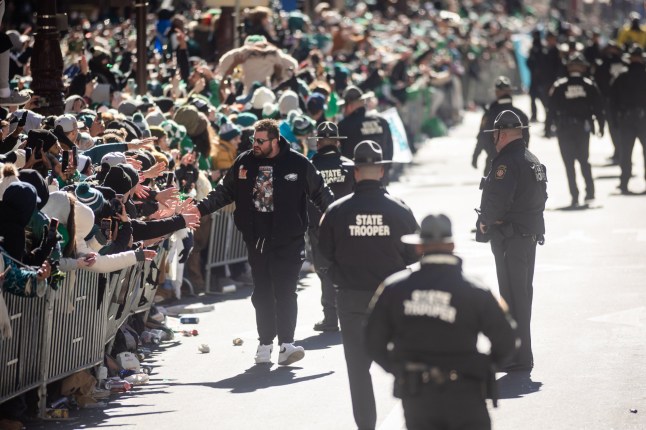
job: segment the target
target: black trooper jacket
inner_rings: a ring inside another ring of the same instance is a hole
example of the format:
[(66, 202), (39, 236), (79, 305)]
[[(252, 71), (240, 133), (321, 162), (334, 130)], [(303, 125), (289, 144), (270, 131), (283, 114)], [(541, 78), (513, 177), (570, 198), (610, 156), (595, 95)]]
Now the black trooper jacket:
[[(465, 277), (462, 271), (462, 260), (451, 254), (430, 254), (422, 257), (420, 267), (412, 271), (405, 271), (392, 275), (381, 285), (372, 301), (366, 327), (366, 346), (372, 358), (387, 371), (394, 373), (406, 362), (417, 362), (439, 367), (447, 371), (455, 370), (463, 374), (479, 379), (485, 379), (489, 361), (479, 353), (476, 346), (479, 332), (483, 333), (491, 342), (490, 360), (498, 366), (503, 365), (515, 350), (515, 337), (511, 322), (490, 291), (476, 284)], [(392, 342), (392, 350), (387, 346)]]
[(354, 193), (334, 202), (322, 218), (319, 230), (319, 246), (322, 255), (331, 262), (329, 273), (332, 280), (340, 289), (375, 291), (381, 282), (388, 276), (415, 262), (417, 258), (412, 248), (403, 244), (400, 239), (403, 235), (413, 233), (418, 230), (418, 225), (411, 211), (403, 202), (388, 194), (379, 181), (364, 180), (357, 183)]
[(394, 148), (392, 135), (387, 121), (375, 112), (367, 111), (365, 107), (360, 107), (349, 115), (340, 121), (338, 125), (339, 135), (348, 137), (341, 142), (341, 151), (342, 155), (350, 159), (354, 158), (354, 150), (358, 143), (364, 140), (371, 140), (377, 142), (380, 146), (383, 152), (383, 160), (392, 160)]
[[(342, 156), (338, 148), (332, 144), (319, 149), (312, 158), (311, 162), (323, 176), (324, 180), (334, 194), (335, 199), (337, 200), (353, 192), (355, 184), (353, 164), (351, 160)], [(320, 222), (321, 214), (313, 204), (309, 202), (308, 209), (310, 228), (317, 228)]]
[(547, 197), (546, 187), (547, 179), (545, 167), (526, 147), (523, 139), (517, 139), (506, 145), (492, 161), (492, 167), (487, 177), (483, 179), (481, 186), (482, 191), (480, 221), (489, 227), (496, 225), (513, 227), (513, 232), (517, 234), (545, 234), (545, 228), (543, 214)]
[[(280, 153), (272, 160), (273, 168), (273, 221), (271, 242), (276, 246), (289, 243), (295, 239), (302, 238), (308, 226), (307, 208), (306, 206), (308, 197), (317, 207), (323, 213), (334, 200), (334, 196), (330, 188), (326, 186), (322, 176), (305, 156), (291, 149), (286, 141), (280, 137)], [(197, 206), (202, 216), (209, 214), (231, 203), (235, 203), (234, 222), (248, 244), (258, 239), (254, 236), (254, 202), (253, 191), (260, 165), (266, 163), (266, 159), (256, 158), (251, 149), (239, 155), (223, 179)]]

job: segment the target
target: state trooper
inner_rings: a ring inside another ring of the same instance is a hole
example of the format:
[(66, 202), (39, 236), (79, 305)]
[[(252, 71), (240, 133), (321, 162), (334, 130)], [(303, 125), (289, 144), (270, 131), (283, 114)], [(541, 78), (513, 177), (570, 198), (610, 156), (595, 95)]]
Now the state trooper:
[(512, 362), (505, 367), (505, 371), (531, 370), (534, 364), (531, 343), (530, 323), (533, 294), (533, 278), (537, 243), (542, 245), (544, 241), (545, 226), (543, 214), (547, 197), (546, 187), (547, 179), (545, 166), (527, 148), (522, 138), (523, 125), (517, 115), (510, 111), (503, 111), (494, 122), (493, 137), (498, 154), (492, 162), (492, 168), (489, 174), (481, 183), (482, 195), (477, 225), (476, 240), (480, 242), (490, 241), (495, 261), (500, 294), (509, 306), (511, 315), (517, 323), (521, 344), (518, 353)]
[[(413, 246), (420, 259), (420, 267), (411, 271), (405, 270), (391, 276), (380, 286), (372, 300), (365, 330), (366, 346), (370, 356), (387, 371), (395, 376), (395, 396), (401, 398), (408, 430), (445, 429), (490, 429), (490, 421), (485, 402), (485, 393), (495, 396), (495, 368), (504, 366), (517, 347), (511, 319), (490, 291), (470, 280), (462, 273), (462, 260), (453, 254), (454, 248), (450, 219), (444, 215), (429, 215), (422, 220), (420, 234), (403, 235), (400, 241)], [(480, 331), (491, 341), (491, 352), (487, 355), (479, 353), (475, 345)]]
[(331, 262), (328, 272), (337, 288), (337, 306), (348, 373), (354, 418), (359, 429), (374, 429), (376, 424), (376, 409), (371, 377), (369, 371), (372, 361), (364, 347), (363, 326), (369, 303), (377, 288), (386, 277), (405, 268), (417, 260), (414, 251), (404, 246), (399, 239), (402, 235), (412, 233), (418, 229), (418, 225), (410, 209), (401, 201), (387, 193), (381, 182), (384, 172), (384, 166), (390, 162), (383, 159), (381, 148), (375, 141), (362, 141), (355, 147), (354, 158), (355, 192), (333, 203), (324, 214), (319, 230), (320, 252)]
[(556, 81), (549, 94), (548, 103), (549, 107), (547, 115), (546, 127), (556, 124), (556, 132), (560, 150), (565, 167), (571, 198), (571, 207), (579, 207), (579, 192), (576, 181), (575, 161), (578, 161), (586, 187), (585, 202), (588, 203), (595, 199), (595, 189), (589, 161), (589, 151), (590, 133), (594, 134), (595, 129), (593, 119), (595, 117), (598, 124), (598, 136), (602, 137), (604, 133), (605, 121), (605, 116), (602, 99), (598, 89), (592, 80), (583, 76), (589, 66), (581, 54), (577, 53), (571, 56), (567, 63), (568, 75)]
[[(484, 133), (484, 130), (491, 129), (494, 121), (500, 112), (506, 110), (510, 110), (517, 114), (523, 124), (528, 126), (529, 122), (525, 113), (521, 110), (513, 106), (512, 93), (513, 90), (510, 79), (505, 76), (499, 76), (494, 83), (495, 89), (496, 100), (489, 105), (482, 118), (479, 133), (478, 133), (476, 146), (472, 158), (472, 167), (477, 168), (479, 154), (484, 150), (487, 155), (484, 171), (485, 177), (490, 169), (491, 161), (496, 154), (496, 151), (489, 134)], [(528, 145), (529, 143), (529, 132), (524, 128), (523, 137)]]
[[(392, 160), (393, 156), (393, 139), (388, 122), (375, 111), (368, 111), (365, 105), (367, 99), (371, 97), (373, 93), (365, 93), (359, 88), (355, 86), (348, 86), (343, 93), (343, 100), (339, 102), (343, 107), (343, 112), (344, 118), (339, 122), (338, 127), (340, 134), (347, 137), (341, 144), (341, 154), (348, 158), (353, 158), (355, 147), (361, 142), (367, 140), (376, 142), (380, 147), (383, 153), (384, 160)], [(388, 184), (388, 166), (385, 174), (384, 183)]]
[[(333, 192), (336, 200), (352, 193), (354, 189), (355, 183), (352, 160), (341, 155), (339, 148), (341, 139), (346, 139), (345, 135), (340, 137), (336, 123), (326, 121), (321, 123), (317, 128), (316, 136), (310, 138), (316, 141), (317, 152), (313, 155), (311, 162), (321, 174), (325, 182)], [(321, 253), (319, 249), (319, 235), (318, 228), (321, 218), (321, 214), (311, 202), (308, 206), (308, 213), (310, 225), (308, 232), (312, 250), (314, 267), (320, 279), (322, 288), (321, 301), (324, 317), (314, 325), (314, 331), (339, 331), (336, 305), (336, 290), (327, 272), (330, 263)]]
[(627, 70), (618, 76), (611, 87), (611, 104), (617, 113), (618, 123), (620, 130), (620, 158), (621, 174), (619, 188), (622, 194), (629, 194), (628, 183), (632, 175), (632, 156), (635, 140), (639, 137), (644, 154), (644, 158), (646, 162), (646, 70), (643, 50), (639, 45), (633, 45), (630, 49), (629, 54), (630, 62)]
[(622, 50), (614, 40), (610, 40), (602, 51), (602, 58), (595, 70), (594, 75), (595, 80), (603, 99), (608, 129), (614, 148), (614, 152), (610, 159), (613, 164), (619, 164), (620, 158), (620, 138), (617, 113), (611, 103), (612, 92), (611, 87), (617, 77), (626, 70), (626, 65), (623, 60), (622, 55)]

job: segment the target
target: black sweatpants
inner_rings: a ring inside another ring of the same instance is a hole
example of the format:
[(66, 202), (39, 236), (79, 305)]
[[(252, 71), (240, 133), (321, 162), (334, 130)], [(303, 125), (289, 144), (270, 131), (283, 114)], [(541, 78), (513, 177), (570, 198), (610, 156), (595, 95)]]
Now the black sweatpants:
[(515, 235), (503, 240), (491, 241), (491, 246), (495, 261), (500, 294), (507, 303), (511, 314), (518, 326), (517, 332), (521, 340), (521, 345), (513, 363), (524, 366), (533, 366), (533, 356), (531, 344), (531, 333), (530, 329), (533, 295), (533, 283), (536, 249), (536, 241), (534, 236), (527, 236)]
[(557, 136), (562, 157), (565, 167), (570, 192), (573, 201), (578, 201), (579, 196), (579, 192), (576, 181), (575, 166), (575, 161), (579, 162), (581, 172), (585, 182), (586, 188), (586, 198), (594, 198), (595, 192), (594, 184), (589, 161), (589, 152), (590, 130), (585, 127), (583, 122), (574, 124), (559, 124), (557, 130)]
[(296, 293), (298, 278), (304, 257), (304, 239), (300, 238), (286, 245), (275, 247), (267, 240), (263, 245), (260, 240), (257, 247), (255, 243), (247, 245), (249, 262), (254, 283), (254, 288), (251, 299), (256, 312), (256, 321), (260, 344), (271, 345), (277, 335), (279, 344), (286, 343), (293, 343), (297, 317), (297, 297)]
[(422, 388), (422, 392), (418, 396), (402, 398), (402, 402), (407, 430), (488, 430), (492, 427), (482, 392), (482, 384), (477, 381), (467, 381), (448, 382), (439, 386), (427, 384)]

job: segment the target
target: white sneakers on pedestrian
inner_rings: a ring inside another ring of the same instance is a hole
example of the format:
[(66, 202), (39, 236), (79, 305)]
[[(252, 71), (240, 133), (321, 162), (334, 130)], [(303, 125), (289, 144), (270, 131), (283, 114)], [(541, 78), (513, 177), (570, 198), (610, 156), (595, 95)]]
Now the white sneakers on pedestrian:
[(305, 353), (303, 347), (299, 346), (295, 346), (290, 343), (283, 343), (280, 347), (280, 351), (278, 359), (278, 365), (289, 365), (304, 358)]
[[(284, 343), (280, 345), (280, 350), (278, 358), (278, 365), (289, 365), (304, 358), (305, 353), (303, 347), (294, 345), (290, 343)], [(271, 356), (273, 349), (273, 345), (259, 345), (255, 357), (255, 363), (260, 364), (271, 363)]]
[(255, 363), (258, 364), (271, 363), (271, 356), (273, 349), (273, 345), (259, 345), (255, 357)]

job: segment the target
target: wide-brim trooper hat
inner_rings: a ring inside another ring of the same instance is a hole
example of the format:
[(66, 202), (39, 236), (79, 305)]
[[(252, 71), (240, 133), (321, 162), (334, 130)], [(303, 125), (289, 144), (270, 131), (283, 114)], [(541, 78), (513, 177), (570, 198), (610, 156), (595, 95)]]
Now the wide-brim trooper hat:
[(369, 165), (391, 164), (391, 160), (383, 160), (383, 155), (382, 150), (379, 144), (370, 140), (363, 140), (354, 148), (354, 156), (353, 163), (344, 163), (344, 165), (364, 166)]
[(451, 223), (449, 218), (442, 214), (438, 215), (429, 215), (424, 218), (421, 223), (421, 228), (419, 233), (405, 235), (401, 237), (401, 241), (406, 244), (417, 245), (447, 243), (453, 243)]
[(483, 130), (484, 133), (491, 133), (497, 130), (510, 129), (525, 129), (530, 127), (523, 125), (520, 119), (517, 114), (512, 111), (508, 110), (504, 110), (497, 116), (494, 122), (494, 128), (490, 130)]
[(502, 75), (497, 77), (494, 83), (495, 89), (502, 90), (510, 90), (515, 91), (518, 89), (514, 87), (513, 88), (511, 81), (508, 77)]
[(311, 139), (322, 139), (326, 138), (333, 139), (347, 139), (347, 136), (339, 136), (338, 126), (334, 123), (329, 121), (325, 121), (318, 125), (315, 137), (314, 135)]

